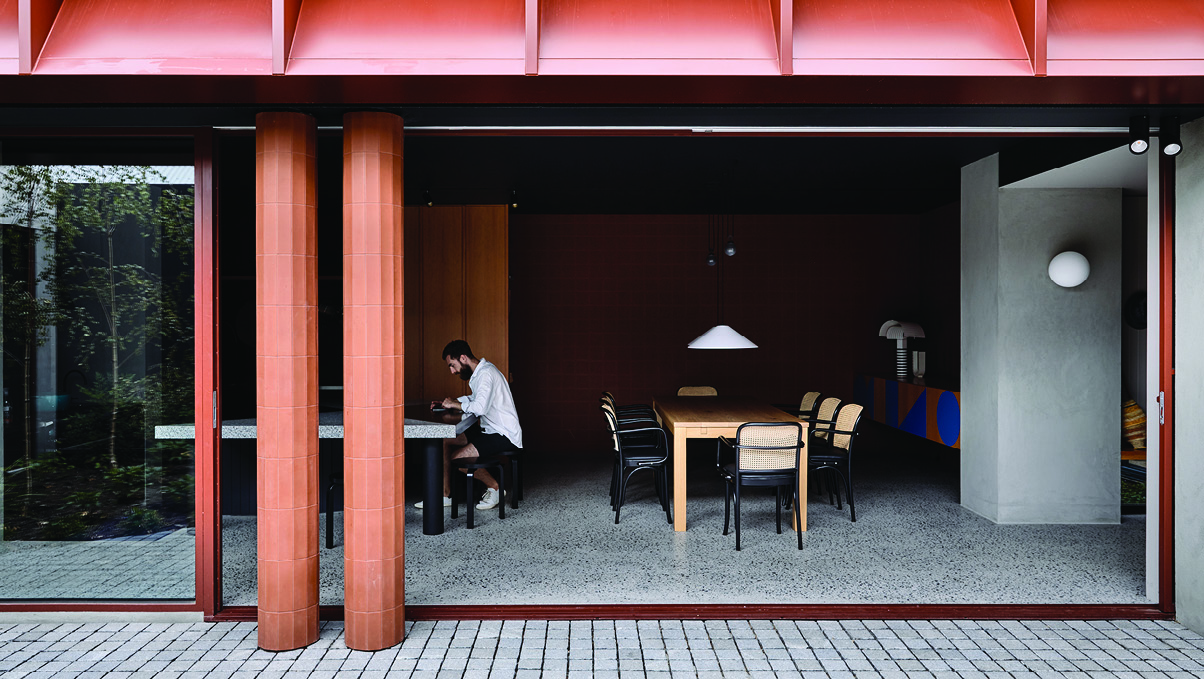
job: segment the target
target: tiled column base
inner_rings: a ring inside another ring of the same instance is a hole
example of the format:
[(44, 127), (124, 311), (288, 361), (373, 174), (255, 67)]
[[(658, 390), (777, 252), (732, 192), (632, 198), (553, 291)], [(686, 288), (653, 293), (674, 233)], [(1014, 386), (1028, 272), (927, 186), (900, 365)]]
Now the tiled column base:
[(345, 595), (346, 645), (356, 650), (378, 650), (400, 643), (404, 637), (404, 575), (403, 246), (402, 119), (388, 113), (352, 113), (344, 116), (344, 367)]
[(298, 113), (261, 113), (256, 116), (256, 254), (257, 354), (258, 638), (259, 647), (269, 650), (291, 650), (311, 644), (318, 639), (318, 544), (317, 317), (315, 161), (316, 129), (314, 118)]

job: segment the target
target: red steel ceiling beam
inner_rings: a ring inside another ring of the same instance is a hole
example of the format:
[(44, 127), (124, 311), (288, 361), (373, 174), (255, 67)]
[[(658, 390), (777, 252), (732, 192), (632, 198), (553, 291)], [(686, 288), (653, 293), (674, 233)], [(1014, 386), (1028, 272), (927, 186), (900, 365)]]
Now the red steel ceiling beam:
[(296, 30), (302, 0), (272, 0), (272, 74), (277, 75), (285, 74)]
[(1047, 76), (1048, 11), (1047, 0), (1011, 0), (1017, 23), (1026, 46), (1035, 76)]
[(18, 0), (19, 75), (31, 75), (62, 4), (62, 0)]
[(540, 26), (540, 12), (542, 0), (525, 0), (525, 35), (524, 74), (529, 75), (538, 75)]
[(782, 75), (793, 75), (793, 45), (794, 41), (793, 22), (793, 0), (774, 0), (773, 5), (774, 18), (778, 41), (779, 63)]

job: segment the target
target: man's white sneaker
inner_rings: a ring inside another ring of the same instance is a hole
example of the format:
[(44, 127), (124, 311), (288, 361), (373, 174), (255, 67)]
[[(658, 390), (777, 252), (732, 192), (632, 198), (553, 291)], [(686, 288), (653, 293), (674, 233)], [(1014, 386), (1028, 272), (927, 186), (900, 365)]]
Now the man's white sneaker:
[[(452, 504), (452, 498), (444, 496), (443, 499), (443, 507), (450, 507)], [(422, 509), (424, 508), (424, 501), (420, 501), (414, 504), (415, 508)]]
[(501, 498), (499, 489), (487, 488), (481, 499), (476, 505), (476, 509), (481, 510), (487, 510), (497, 507)]

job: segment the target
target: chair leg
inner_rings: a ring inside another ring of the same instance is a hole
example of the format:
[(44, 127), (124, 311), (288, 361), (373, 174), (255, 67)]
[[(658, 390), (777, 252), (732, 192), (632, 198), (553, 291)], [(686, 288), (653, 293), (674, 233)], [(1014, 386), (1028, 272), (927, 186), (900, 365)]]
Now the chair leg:
[(738, 478), (735, 483), (734, 495), (735, 503), (735, 525), (736, 547), (736, 551), (740, 551), (741, 547), (741, 499), (740, 486)]
[(619, 479), (621, 472), (618, 459), (616, 458), (612, 468), (611, 486), (610, 491), (610, 496), (612, 511), (617, 508), (619, 483)]
[(474, 529), (474, 517), (475, 503), (473, 499), (474, 481), (474, 471), (469, 469), (466, 475), (466, 506), (467, 528)]
[(505, 482), (506, 472), (506, 465), (504, 459), (497, 467), (498, 474), (499, 492), (501, 496), (498, 503), (499, 509), (499, 520), (505, 520), (506, 493), (506, 486)]
[(800, 505), (801, 501), (799, 495), (797, 479), (793, 486), (795, 520), (796, 532), (798, 543), (798, 549), (802, 550), (803, 546), (802, 541), (802, 532), (801, 509)]
[(624, 471), (620, 471), (619, 476), (619, 485), (617, 493), (617, 501), (614, 509), (615, 513), (615, 524), (618, 525), (620, 520), (620, 512), (625, 496), (626, 483), (629, 477)]
[(668, 524), (673, 524), (672, 503), (670, 490), (669, 471), (668, 466), (663, 466), (658, 469), (660, 469), (664, 491), (664, 504)]
[[(452, 503), (450, 516), (454, 519), (458, 518), (459, 514), (459, 499), (457, 489), (459, 485), (452, 480), (448, 482), (451, 490)], [(450, 468), (448, 471), (449, 475), (455, 470)]]
[(777, 534), (782, 534), (782, 511), (781, 486), (776, 486), (775, 489), (776, 524)]
[(851, 471), (851, 466), (846, 469), (846, 474), (845, 478), (847, 491), (848, 503), (850, 508), (852, 521), (856, 522), (856, 516), (852, 484)]
[(513, 477), (515, 488), (515, 499), (511, 509), (517, 509), (517, 502), (523, 499), (523, 478), (522, 469), (520, 466), (520, 460), (518, 456), (512, 456), (513, 470)]
[(724, 537), (729, 534), (729, 529), (730, 511), (732, 496), (732, 491), (731, 484), (725, 481), (725, 518), (723, 532)]
[(331, 550), (334, 546), (334, 541), (333, 537), (334, 523), (333, 517), (334, 509), (332, 503), (332, 492), (335, 484), (332, 480), (327, 488), (325, 497), (327, 514), (326, 517), (326, 548)]

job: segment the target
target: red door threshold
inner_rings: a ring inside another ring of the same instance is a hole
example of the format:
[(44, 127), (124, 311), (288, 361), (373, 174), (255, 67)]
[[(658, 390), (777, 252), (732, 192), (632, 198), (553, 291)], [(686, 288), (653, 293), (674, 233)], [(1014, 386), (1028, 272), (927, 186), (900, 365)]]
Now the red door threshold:
[[(519, 605), (461, 606), (415, 605), (406, 607), (406, 618), (410, 620), (493, 620), (497, 619), (568, 620), (603, 619), (799, 619), (803, 620), (872, 619), (1008, 619), (1091, 620), (1114, 619), (1173, 619), (1173, 615), (1153, 605), (1131, 604), (822, 604), (796, 605), (788, 604), (654, 605)], [(223, 609), (206, 621), (256, 621), (256, 607), (238, 606)], [(343, 620), (343, 606), (320, 606), (321, 620)]]

